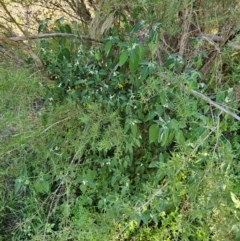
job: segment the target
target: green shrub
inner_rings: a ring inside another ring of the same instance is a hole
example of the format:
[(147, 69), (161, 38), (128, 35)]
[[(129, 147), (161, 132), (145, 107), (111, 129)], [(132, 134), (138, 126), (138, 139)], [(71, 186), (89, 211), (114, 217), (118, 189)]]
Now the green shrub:
[[(196, 240), (239, 240), (239, 182), (238, 178), (239, 166), (239, 123), (210, 106), (206, 102), (191, 95), (192, 89), (207, 93), (208, 87), (206, 83), (201, 83), (201, 74), (189, 67), (181, 56), (173, 55), (168, 58), (163, 66), (159, 67), (152, 59), (151, 47), (156, 43), (158, 23), (153, 26), (146, 42), (139, 44), (137, 38), (137, 30), (143, 26), (141, 22), (124, 36), (116, 34), (106, 38), (104, 45), (96, 46), (78, 45), (75, 38), (67, 40), (60, 38), (56, 44), (52, 41), (41, 41), (41, 57), (50, 76), (54, 77), (54, 82), (41, 92), (36, 80), (32, 85), (40, 91), (38, 98), (48, 98), (45, 108), (35, 114), (33, 119), (29, 119), (27, 106), (35, 99), (32, 88), (25, 88), (27, 75), (13, 84), (18, 75), (10, 78), (11, 83), (1, 76), (3, 80), (2, 111), (8, 110), (0, 120), (2, 126), (16, 124), (14, 134), (7, 135), (1, 146), (1, 170), (2, 174), (1, 187), (7, 186), (2, 191), (1, 207), (2, 231), (4, 239), (23, 240)], [(222, 103), (232, 95), (223, 89), (213, 98)], [(21, 105), (16, 104), (18, 98), (9, 98), (14, 92), (13, 86), (21, 91)], [(20, 106), (18, 118), (12, 116)], [(10, 228), (9, 223), (16, 217), (16, 221)], [(66, 31), (59, 22), (60, 31)]]

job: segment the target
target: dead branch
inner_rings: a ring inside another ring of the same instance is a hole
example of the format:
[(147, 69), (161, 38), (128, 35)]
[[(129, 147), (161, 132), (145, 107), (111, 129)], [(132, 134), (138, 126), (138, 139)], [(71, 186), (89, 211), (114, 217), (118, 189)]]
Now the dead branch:
[(104, 42), (102, 41), (91, 38), (88, 36), (79, 36), (74, 34), (64, 33), (48, 33), (44, 34), (32, 35), (24, 36), (20, 36), (7, 38), (10, 40), (15, 41), (21, 41), (39, 39), (46, 38), (63, 37), (69, 38), (71, 37), (75, 37), (81, 40), (87, 40), (102, 43)]
[(191, 93), (196, 96), (199, 97), (209, 103), (209, 104), (214, 106), (220, 110), (228, 114), (239, 121), (240, 121), (240, 117), (234, 113), (225, 108), (219, 104), (213, 101), (208, 97), (204, 95), (203, 94), (198, 92), (194, 90), (190, 90)]
[(224, 38), (220, 36), (216, 35), (206, 34), (203, 33), (199, 36), (202, 38), (208, 40), (206, 41), (211, 41), (219, 43), (223, 43), (224, 42)]

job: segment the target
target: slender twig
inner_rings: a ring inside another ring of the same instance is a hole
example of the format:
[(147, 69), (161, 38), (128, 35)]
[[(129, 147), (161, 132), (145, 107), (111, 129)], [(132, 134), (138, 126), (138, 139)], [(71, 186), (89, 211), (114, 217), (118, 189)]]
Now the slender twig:
[(56, 122), (52, 124), (41, 132), (42, 135), (44, 133), (54, 126), (60, 123), (70, 119), (70, 117), (66, 117), (68, 118), (65, 118), (62, 120)]
[(26, 35), (26, 32), (24, 30), (18, 23), (7, 8), (4, 2), (2, 1), (0, 1), (0, 3), (2, 6), (4, 10), (10, 18), (12, 22), (16, 25), (21, 32)]

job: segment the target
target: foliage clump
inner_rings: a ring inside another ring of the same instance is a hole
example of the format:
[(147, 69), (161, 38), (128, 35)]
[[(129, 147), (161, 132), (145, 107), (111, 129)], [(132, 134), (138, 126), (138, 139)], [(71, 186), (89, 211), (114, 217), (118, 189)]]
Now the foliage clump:
[[(44, 81), (34, 77), (29, 85), (30, 73), (24, 69), (15, 74), (3, 68), (0, 77), (2, 81), (0, 87), (2, 99), (0, 124), (5, 127), (0, 133), (2, 138), (0, 148), (1, 168), (1, 231), (4, 240), (193, 240), (238, 240), (240, 235), (239, 218), (240, 203), (239, 198), (239, 122), (208, 103), (192, 94), (194, 90), (211, 96), (213, 101), (236, 108), (232, 91), (211, 82), (207, 83), (200, 70), (207, 55), (199, 49), (200, 43), (195, 39), (188, 45), (196, 52), (192, 60), (179, 54), (165, 54), (161, 65), (156, 58), (162, 24), (142, 21), (131, 27), (123, 17), (121, 26), (112, 27), (102, 42), (88, 43), (79, 43), (79, 37), (71, 35), (69, 39), (62, 37), (52, 40), (40, 40), (40, 58), (51, 81)], [(55, 21), (58, 32), (72, 34), (74, 28), (61, 19)], [(47, 22), (39, 26), (39, 32), (47, 30)], [(141, 17), (142, 8), (136, 8), (134, 13)], [(215, 89), (219, 91), (215, 94), (210, 93)]]

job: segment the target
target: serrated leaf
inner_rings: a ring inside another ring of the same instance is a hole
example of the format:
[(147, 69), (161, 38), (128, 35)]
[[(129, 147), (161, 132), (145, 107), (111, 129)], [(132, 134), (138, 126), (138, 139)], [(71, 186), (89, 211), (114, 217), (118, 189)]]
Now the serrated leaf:
[(119, 59), (119, 63), (120, 67), (127, 61), (128, 57), (128, 52), (127, 51), (123, 51), (121, 54)]
[(152, 124), (149, 129), (149, 142), (150, 144), (154, 142), (158, 139), (159, 133), (159, 125), (155, 124)]
[(50, 189), (50, 186), (48, 182), (44, 180), (37, 180), (34, 186), (36, 191), (39, 193), (48, 193)]

